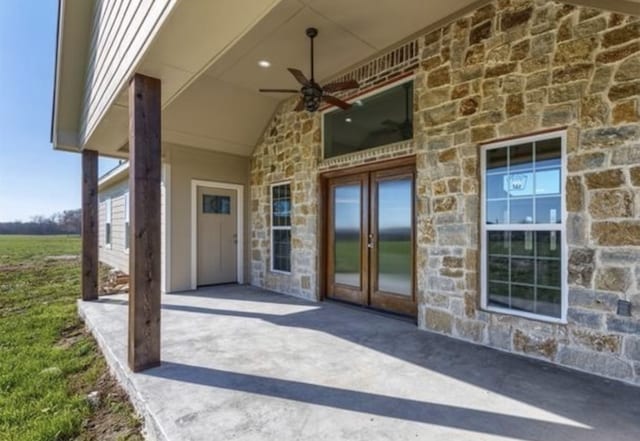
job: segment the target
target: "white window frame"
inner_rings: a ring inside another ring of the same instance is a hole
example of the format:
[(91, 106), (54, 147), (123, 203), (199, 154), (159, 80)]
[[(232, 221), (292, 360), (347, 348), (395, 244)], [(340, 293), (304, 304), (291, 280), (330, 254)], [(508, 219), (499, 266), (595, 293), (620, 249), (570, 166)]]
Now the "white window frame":
[[(340, 110), (335, 108), (335, 106), (329, 106), (321, 111), (321, 123), (320, 127), (321, 147), (321, 161), (330, 161), (339, 158), (347, 158), (353, 155), (361, 154), (366, 151), (384, 148), (384, 147), (392, 145), (410, 143), (415, 141), (415, 130), (412, 138), (394, 143), (377, 146), (360, 151), (352, 152), (341, 155), (334, 156), (330, 158), (325, 158), (325, 141), (324, 134), (325, 116), (329, 113)], [(393, 88), (409, 82), (413, 82), (413, 103), (415, 103), (415, 89), (416, 91), (415, 75), (411, 74), (392, 82), (373, 89), (360, 95), (356, 95), (344, 101), (350, 103), (354, 103), (376, 95)], [(414, 129), (415, 127), (415, 111), (414, 113)]]
[[(481, 186), (480, 190), (481, 234), (480, 242), (481, 264), (481, 308), (486, 311), (527, 318), (546, 322), (567, 324), (568, 294), (568, 251), (566, 229), (567, 222), (566, 203), (566, 130), (560, 130), (528, 136), (520, 137), (498, 142), (485, 144), (480, 146)], [(560, 137), (561, 145), (560, 188), (561, 194), (561, 224), (504, 224), (486, 225), (486, 151), (531, 142), (546, 140)], [(506, 308), (497, 307), (488, 305), (488, 276), (487, 245), (486, 240), (487, 232), (492, 230), (507, 231), (513, 230), (522, 231), (559, 231), (561, 235), (561, 314), (560, 318)]]
[[(289, 186), (291, 205), (291, 210), (293, 210), (293, 199), (292, 194), (291, 181), (285, 181), (276, 183), (270, 185), (270, 192), (269, 196), (270, 206), (270, 271), (274, 273), (284, 274), (288, 275), (292, 274), (291, 267), (292, 269), (291, 255), (290, 258), (290, 271), (279, 270), (274, 268), (274, 230), (292, 230), (291, 225), (287, 226), (273, 226), (273, 189), (280, 186), (287, 185)], [(293, 219), (291, 214), (291, 224)], [(291, 241), (292, 243), (292, 236)]]
[(110, 249), (112, 248), (113, 240), (112, 215), (112, 210), (113, 206), (111, 196), (105, 200), (105, 234), (104, 238), (105, 242), (105, 247)]
[[(128, 190), (124, 195), (124, 220), (123, 224), (124, 228), (124, 249), (127, 254), (130, 249), (131, 234), (130, 233), (130, 196)], [(127, 242), (127, 237), (129, 239)]]

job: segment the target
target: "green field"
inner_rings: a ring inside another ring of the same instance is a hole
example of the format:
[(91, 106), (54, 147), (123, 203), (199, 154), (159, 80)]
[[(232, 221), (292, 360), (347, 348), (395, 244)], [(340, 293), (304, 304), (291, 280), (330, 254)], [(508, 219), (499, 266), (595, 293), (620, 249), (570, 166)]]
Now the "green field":
[[(79, 261), (80, 241), (78, 237), (54, 236), (0, 236), (0, 440), (11, 441), (91, 439), (110, 440), (141, 440), (137, 421), (128, 402), (107, 373), (106, 367), (93, 339), (87, 334), (77, 316), (75, 303), (79, 295)], [(96, 408), (90, 407), (86, 399), (87, 392), (99, 390), (103, 398)]]
[[(410, 241), (384, 241), (379, 243), (378, 260), (380, 271), (391, 274), (410, 274), (412, 254)], [(336, 240), (335, 249), (336, 270), (343, 272), (359, 272), (359, 255), (360, 240)]]

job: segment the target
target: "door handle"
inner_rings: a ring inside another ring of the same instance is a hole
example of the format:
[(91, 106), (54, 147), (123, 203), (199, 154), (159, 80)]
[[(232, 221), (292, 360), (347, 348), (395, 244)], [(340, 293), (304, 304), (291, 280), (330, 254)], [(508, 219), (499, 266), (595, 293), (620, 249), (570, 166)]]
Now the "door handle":
[(367, 247), (370, 249), (374, 248), (374, 240), (373, 242), (374, 237), (373, 234), (369, 234), (368, 237), (368, 242)]

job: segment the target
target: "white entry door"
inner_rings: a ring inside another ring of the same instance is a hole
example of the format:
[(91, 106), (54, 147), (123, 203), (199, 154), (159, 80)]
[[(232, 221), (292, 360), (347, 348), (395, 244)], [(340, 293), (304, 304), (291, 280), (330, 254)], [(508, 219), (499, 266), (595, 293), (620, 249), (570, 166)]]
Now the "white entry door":
[(237, 228), (237, 194), (235, 190), (218, 188), (198, 187), (197, 194), (197, 279), (197, 286), (227, 283), (234, 283), (238, 281), (237, 260), (238, 233)]

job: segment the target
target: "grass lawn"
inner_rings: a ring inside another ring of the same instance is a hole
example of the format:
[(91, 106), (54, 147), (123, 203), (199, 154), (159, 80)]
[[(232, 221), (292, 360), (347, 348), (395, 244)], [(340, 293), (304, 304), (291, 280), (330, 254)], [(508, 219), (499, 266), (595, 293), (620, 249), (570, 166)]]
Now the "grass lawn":
[[(125, 395), (109, 375), (104, 361), (93, 339), (85, 331), (77, 316), (75, 301), (79, 297), (80, 271), (79, 263), (80, 243), (79, 237), (59, 236), (0, 236), (0, 441), (59, 440), (141, 440), (139, 424)], [(89, 405), (86, 396), (90, 391), (99, 391), (101, 403), (94, 407)]]

